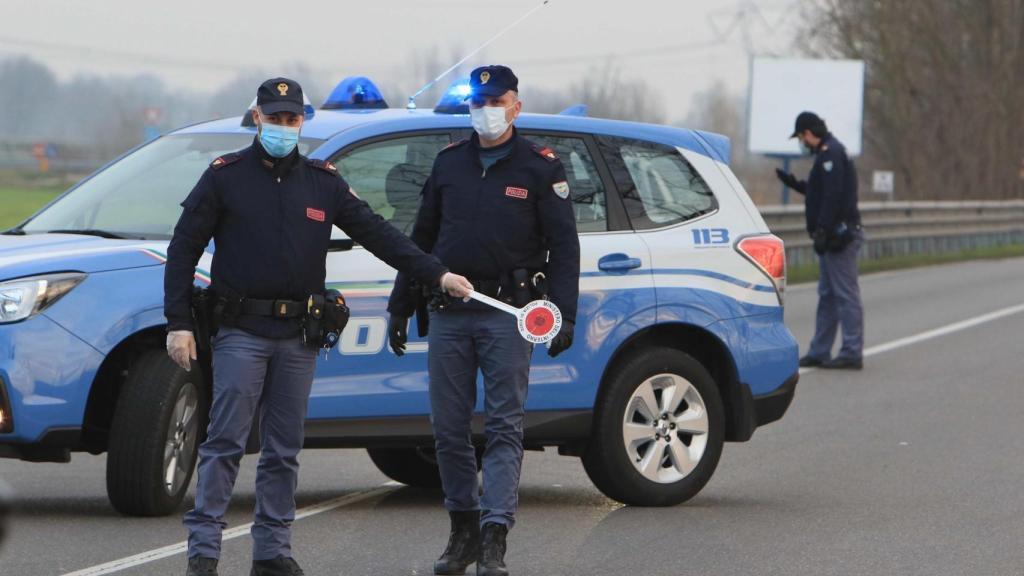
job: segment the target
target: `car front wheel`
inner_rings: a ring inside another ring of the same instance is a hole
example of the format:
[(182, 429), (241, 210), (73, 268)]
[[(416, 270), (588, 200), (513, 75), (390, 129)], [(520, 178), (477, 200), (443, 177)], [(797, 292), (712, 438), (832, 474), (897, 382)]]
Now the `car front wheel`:
[(196, 365), (190, 373), (182, 370), (161, 349), (142, 353), (132, 365), (120, 394), (111, 429), (107, 461), (107, 492), (112, 505), (123, 514), (134, 516), (160, 516), (170, 514), (178, 508), (186, 492), (194, 470), (201, 437), (205, 430), (208, 408), (202, 392), (202, 370)]

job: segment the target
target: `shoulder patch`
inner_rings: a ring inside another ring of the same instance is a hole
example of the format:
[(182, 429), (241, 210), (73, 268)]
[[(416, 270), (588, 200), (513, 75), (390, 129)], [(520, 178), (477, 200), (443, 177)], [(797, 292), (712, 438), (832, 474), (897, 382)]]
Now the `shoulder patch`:
[(456, 141), (449, 144), (439, 151), (439, 154), (443, 153), (467, 143), (471, 140), (467, 139), (464, 139), (462, 140)]
[(241, 155), (236, 153), (232, 153), (221, 156), (217, 158), (210, 164), (210, 168), (217, 170), (237, 161), (241, 158)]
[(569, 186), (567, 181), (560, 181), (553, 184), (552, 188), (556, 195), (560, 198), (564, 200), (569, 197)]
[(542, 147), (538, 145), (533, 145), (532, 147), (533, 151), (550, 162), (558, 160), (558, 156), (551, 148), (547, 147)]
[(318, 168), (327, 172), (333, 175), (339, 175), (336, 166), (332, 163), (327, 161), (316, 159), (307, 159), (307, 162), (313, 167)]

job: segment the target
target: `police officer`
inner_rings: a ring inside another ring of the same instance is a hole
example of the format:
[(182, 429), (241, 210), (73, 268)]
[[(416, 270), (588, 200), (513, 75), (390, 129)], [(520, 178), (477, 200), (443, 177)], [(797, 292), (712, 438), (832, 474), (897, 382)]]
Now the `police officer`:
[(171, 357), (187, 371), (197, 356), (190, 305), (195, 265), (212, 237), (215, 241), (211, 289), (215, 295), (220, 328), (213, 340), (213, 396), (207, 440), (200, 447), (195, 507), (184, 516), (188, 534), (188, 575), (215, 575), (225, 514), (254, 415), (259, 411), (261, 454), (257, 472), (252, 575), (294, 575), (303, 573), (291, 556), (290, 525), (294, 518), (299, 451), (303, 443), (303, 426), (319, 342), (303, 343), (302, 324), (310, 296), (324, 293), (325, 262), (333, 224), (380, 258), (428, 286), (440, 285), (461, 297), (472, 288), (465, 279), (453, 274), (378, 216), (352, 191), (330, 163), (301, 156), (296, 146), (304, 119), (302, 88), (293, 80), (275, 77), (259, 86), (253, 119), (259, 131), (251, 147), (215, 159), (186, 199), (169, 247), (165, 275), (165, 314), (168, 320), (167, 348)]
[[(857, 278), (857, 255), (863, 242), (860, 216), (857, 206), (857, 178), (855, 168), (844, 147), (828, 130), (825, 121), (812, 112), (803, 112), (797, 116), (793, 137), (798, 138), (803, 149), (816, 157), (807, 182), (799, 180), (792, 174), (776, 169), (777, 176), (787, 186), (806, 196), (805, 207), (806, 227), (814, 242), (814, 248), (820, 259), (819, 297), (815, 333), (806, 355), (800, 359), (800, 366), (860, 370), (862, 366), (863, 334), (863, 311)], [(831, 354), (837, 331), (842, 326), (842, 347), (834, 359)]]
[[(555, 152), (521, 137), (512, 125), (521, 110), (516, 76), (505, 66), (483, 66), (471, 72), (470, 112), (475, 133), (470, 139), (453, 144), (438, 154), (425, 188), (411, 238), (423, 249), (437, 256), (448, 268), (469, 278), (478, 291), (520, 307), (545, 292), (562, 311), (564, 326), (549, 347), (552, 358), (571, 346), (578, 298), (579, 244), (565, 171)], [(522, 456), (523, 422), (532, 346), (519, 335), (515, 317), (474, 301), (436, 305), (429, 318), (429, 387), (438, 465), (452, 526), (448, 546), (435, 565), (435, 574), (463, 574), (467, 566), (477, 561), (477, 575), (508, 575), (504, 560), (507, 531), (514, 525)], [(399, 357), (404, 351), (408, 321), (415, 307), (407, 274), (399, 274), (389, 302), (391, 348)], [(483, 496), (478, 495), (476, 453), (471, 441), (471, 420), (475, 404), (477, 371), (484, 375), (486, 447), (483, 456)]]

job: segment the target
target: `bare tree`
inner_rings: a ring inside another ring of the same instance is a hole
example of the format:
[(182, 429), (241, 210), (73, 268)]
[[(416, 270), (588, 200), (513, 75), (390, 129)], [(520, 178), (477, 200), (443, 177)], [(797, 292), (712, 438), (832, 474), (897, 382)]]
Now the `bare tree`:
[(891, 166), (899, 172), (905, 198), (999, 198), (1024, 197), (1024, 183), (1018, 174), (1024, 148), (1024, 0), (820, 0), (810, 9), (806, 32), (813, 55), (858, 58), (867, 62), (865, 105), (865, 163)]

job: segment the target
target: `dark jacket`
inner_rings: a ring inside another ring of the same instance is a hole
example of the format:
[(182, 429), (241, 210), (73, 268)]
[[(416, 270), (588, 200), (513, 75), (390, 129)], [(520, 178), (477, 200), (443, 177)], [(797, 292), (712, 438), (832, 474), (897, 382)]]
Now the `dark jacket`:
[(858, 197), (858, 186), (856, 170), (852, 161), (847, 155), (845, 147), (829, 132), (823, 139), (816, 152), (815, 161), (805, 186), (806, 197), (805, 206), (806, 227), (809, 234), (814, 235), (817, 230), (823, 230), (828, 235), (834, 234), (841, 222), (852, 228), (860, 223), (860, 215), (857, 207)]
[[(580, 249), (573, 208), (564, 169), (555, 153), (515, 134), (511, 153), (485, 171), (480, 160), (479, 138), (475, 133), (471, 139), (452, 144), (438, 155), (424, 188), (412, 239), (420, 248), (431, 253), (454, 272), (473, 280), (501, 281), (514, 269), (544, 270), (547, 275), (549, 298), (560, 309), (565, 320), (575, 322), (579, 285)], [(409, 276), (399, 273), (388, 306), (389, 313), (410, 317), (415, 309), (415, 301), (409, 290)]]
[[(169, 246), (165, 274), (165, 312), (169, 330), (189, 330), (193, 329), (189, 306), (195, 266), (212, 236), (215, 248), (211, 273), (211, 290), (220, 295), (232, 294), (255, 299), (282, 299), (305, 301), (311, 294), (323, 292), (326, 273), (326, 258), (333, 224), (391, 266), (407, 272), (422, 282), (434, 286), (446, 270), (435, 258), (425, 254), (357, 197), (330, 163), (305, 158), (296, 152), (280, 160), (268, 156), (257, 141), (250, 148), (215, 159), (182, 204), (184, 208)], [(293, 337), (299, 333), (299, 320), (256, 316), (240, 316), (237, 326), (256, 335), (278, 338)]]

